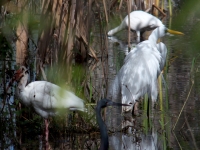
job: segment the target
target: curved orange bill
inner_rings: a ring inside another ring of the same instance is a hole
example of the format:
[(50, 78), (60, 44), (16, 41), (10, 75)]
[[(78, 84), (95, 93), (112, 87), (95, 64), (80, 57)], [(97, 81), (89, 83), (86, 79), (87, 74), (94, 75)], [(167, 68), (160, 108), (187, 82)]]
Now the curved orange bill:
[(14, 78), (14, 80), (18, 82), (19, 80), (19, 78), (20, 80), (23, 75), (23, 73), (21, 69), (20, 69), (16, 71), (13, 78)]
[(167, 32), (171, 34), (182, 35), (184, 35), (184, 33), (177, 31), (169, 29), (167, 29)]

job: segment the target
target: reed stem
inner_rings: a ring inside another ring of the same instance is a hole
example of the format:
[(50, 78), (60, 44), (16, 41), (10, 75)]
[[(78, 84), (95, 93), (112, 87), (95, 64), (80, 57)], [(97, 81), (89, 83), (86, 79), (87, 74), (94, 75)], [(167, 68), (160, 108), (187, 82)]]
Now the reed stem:
[(171, 0), (169, 0), (169, 12), (170, 18), (172, 15), (172, 4)]

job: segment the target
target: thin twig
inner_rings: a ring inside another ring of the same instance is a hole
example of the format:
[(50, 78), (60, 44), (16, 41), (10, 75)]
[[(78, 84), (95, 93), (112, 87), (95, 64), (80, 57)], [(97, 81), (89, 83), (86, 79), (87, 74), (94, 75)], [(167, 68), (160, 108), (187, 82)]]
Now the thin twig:
[(180, 148), (180, 150), (182, 150), (182, 148), (176, 136), (174, 131), (172, 131), (177, 142)]
[(108, 25), (108, 18), (106, 5), (105, 0), (103, 0), (104, 10), (106, 18), (106, 22)]
[(90, 56), (95, 58), (97, 62), (98, 60), (98, 59), (92, 47), (90, 47), (87, 41), (85, 36), (77, 29), (80, 34), (81, 37), (84, 43), (88, 46), (91, 53), (91, 56), (89, 53)]
[(149, 8), (144, 11), (148, 13), (149, 13), (151, 9), (152, 8)]
[(194, 81), (192, 81), (192, 85), (191, 86), (187, 97), (181, 110), (175, 124), (173, 128), (173, 130), (174, 130), (176, 126), (182, 112), (188, 100), (192, 90), (193, 84), (194, 86)]
[(123, 0), (120, 0), (119, 9), (120, 10), (122, 6)]
[(128, 46), (129, 52), (131, 48), (130, 45), (130, 0), (127, 0), (128, 14)]
[(117, 4), (118, 0), (113, 0), (115, 1), (112, 1), (109, 7), (109, 11)]
[(158, 11), (159, 9), (159, 11), (165, 18), (166, 15), (160, 8), (153, 4), (152, 7), (152, 11), (153, 13), (153, 9), (156, 8)]
[(40, 69), (43, 77), (46, 82), (47, 80), (47, 79), (46, 75), (42, 66), (42, 64), (40, 64)]
[(195, 139), (194, 134), (192, 134), (190, 125), (189, 124), (188, 120), (186, 116), (186, 112), (184, 112), (185, 122), (186, 120), (186, 125), (187, 125), (191, 135), (193, 142), (194, 145), (196, 150), (200, 150), (199, 149), (197, 146)]

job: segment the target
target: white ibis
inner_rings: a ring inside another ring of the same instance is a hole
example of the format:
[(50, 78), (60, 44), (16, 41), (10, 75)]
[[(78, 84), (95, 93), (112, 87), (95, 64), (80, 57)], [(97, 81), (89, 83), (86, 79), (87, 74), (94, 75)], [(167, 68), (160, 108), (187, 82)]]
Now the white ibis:
[(108, 135), (106, 126), (101, 116), (101, 109), (106, 107), (109, 106), (130, 106), (126, 104), (117, 103), (107, 99), (100, 99), (102, 100), (98, 101), (96, 108), (96, 116), (97, 122), (99, 126), (100, 130), (101, 140), (100, 149), (98, 150), (108, 150), (109, 146)]
[(168, 32), (172, 34), (176, 34), (183, 35), (183, 33), (176, 31), (171, 30), (165, 27), (165, 26), (161, 26), (157, 28), (153, 30), (153, 31), (147, 40), (140, 43), (127, 55), (124, 61), (124, 64), (118, 73), (114, 81), (113, 86), (112, 96), (113, 96), (115, 100), (115, 96), (119, 93), (121, 94), (122, 98), (122, 103), (131, 105), (126, 107), (122, 107), (122, 110), (126, 112), (128, 111), (132, 111), (134, 105), (136, 101), (137, 100), (145, 94), (147, 93), (148, 95), (151, 99), (153, 103), (156, 102), (157, 97), (158, 93), (157, 88), (157, 78), (164, 66), (166, 58), (166, 53), (167, 49), (165, 45), (162, 43), (156, 44), (158, 39), (158, 38), (162, 37)]
[(47, 120), (49, 116), (53, 116), (57, 114), (59, 114), (59, 109), (63, 109), (76, 110), (84, 111), (84, 104), (82, 99), (81, 99), (71, 92), (63, 89), (56, 85), (46, 81), (38, 81), (32, 82), (27, 85), (28, 77), (29, 77), (29, 73), (26, 67), (22, 66), (19, 70), (17, 70), (14, 77), (17, 82), (18, 82), (17, 89), (17, 94), (22, 103), (26, 105), (27, 106), (31, 106), (35, 109), (36, 113), (43, 117), (45, 120), (45, 139), (47, 144), (48, 142), (48, 132), (49, 134), (48, 127), (48, 120)]
[[(139, 40), (140, 36), (140, 31), (145, 28), (148, 28), (153, 29), (160, 26), (163, 26), (163, 24), (159, 19), (152, 15), (146, 12), (139, 10), (138, 10), (130, 13), (130, 29), (136, 31), (136, 33)], [(111, 36), (120, 31), (126, 28), (128, 28), (129, 24), (128, 18), (128, 14), (123, 20), (120, 25), (113, 29), (108, 32), (108, 36)]]

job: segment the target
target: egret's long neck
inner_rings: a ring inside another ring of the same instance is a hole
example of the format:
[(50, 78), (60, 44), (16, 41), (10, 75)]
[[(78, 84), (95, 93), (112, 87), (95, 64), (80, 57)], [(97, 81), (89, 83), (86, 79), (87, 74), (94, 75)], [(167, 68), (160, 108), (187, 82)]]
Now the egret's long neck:
[(101, 107), (97, 107), (96, 110), (97, 123), (98, 123), (100, 129), (101, 141), (100, 150), (107, 150), (109, 146), (108, 138), (107, 129), (105, 124), (102, 119), (101, 114)]
[(153, 31), (150, 35), (148, 39), (150, 41), (155, 44), (157, 43), (158, 38), (160, 38), (159, 35), (158, 30), (154, 29), (156, 30), (153, 30)]
[(150, 35), (148, 39), (150, 42), (156, 44), (158, 39), (164, 36), (165, 36), (167, 28), (163, 25), (158, 27), (154, 30), (153, 31)]
[(121, 23), (119, 26), (113, 29), (108, 32), (108, 35), (111, 36), (125, 28), (124, 25), (124, 23)]

